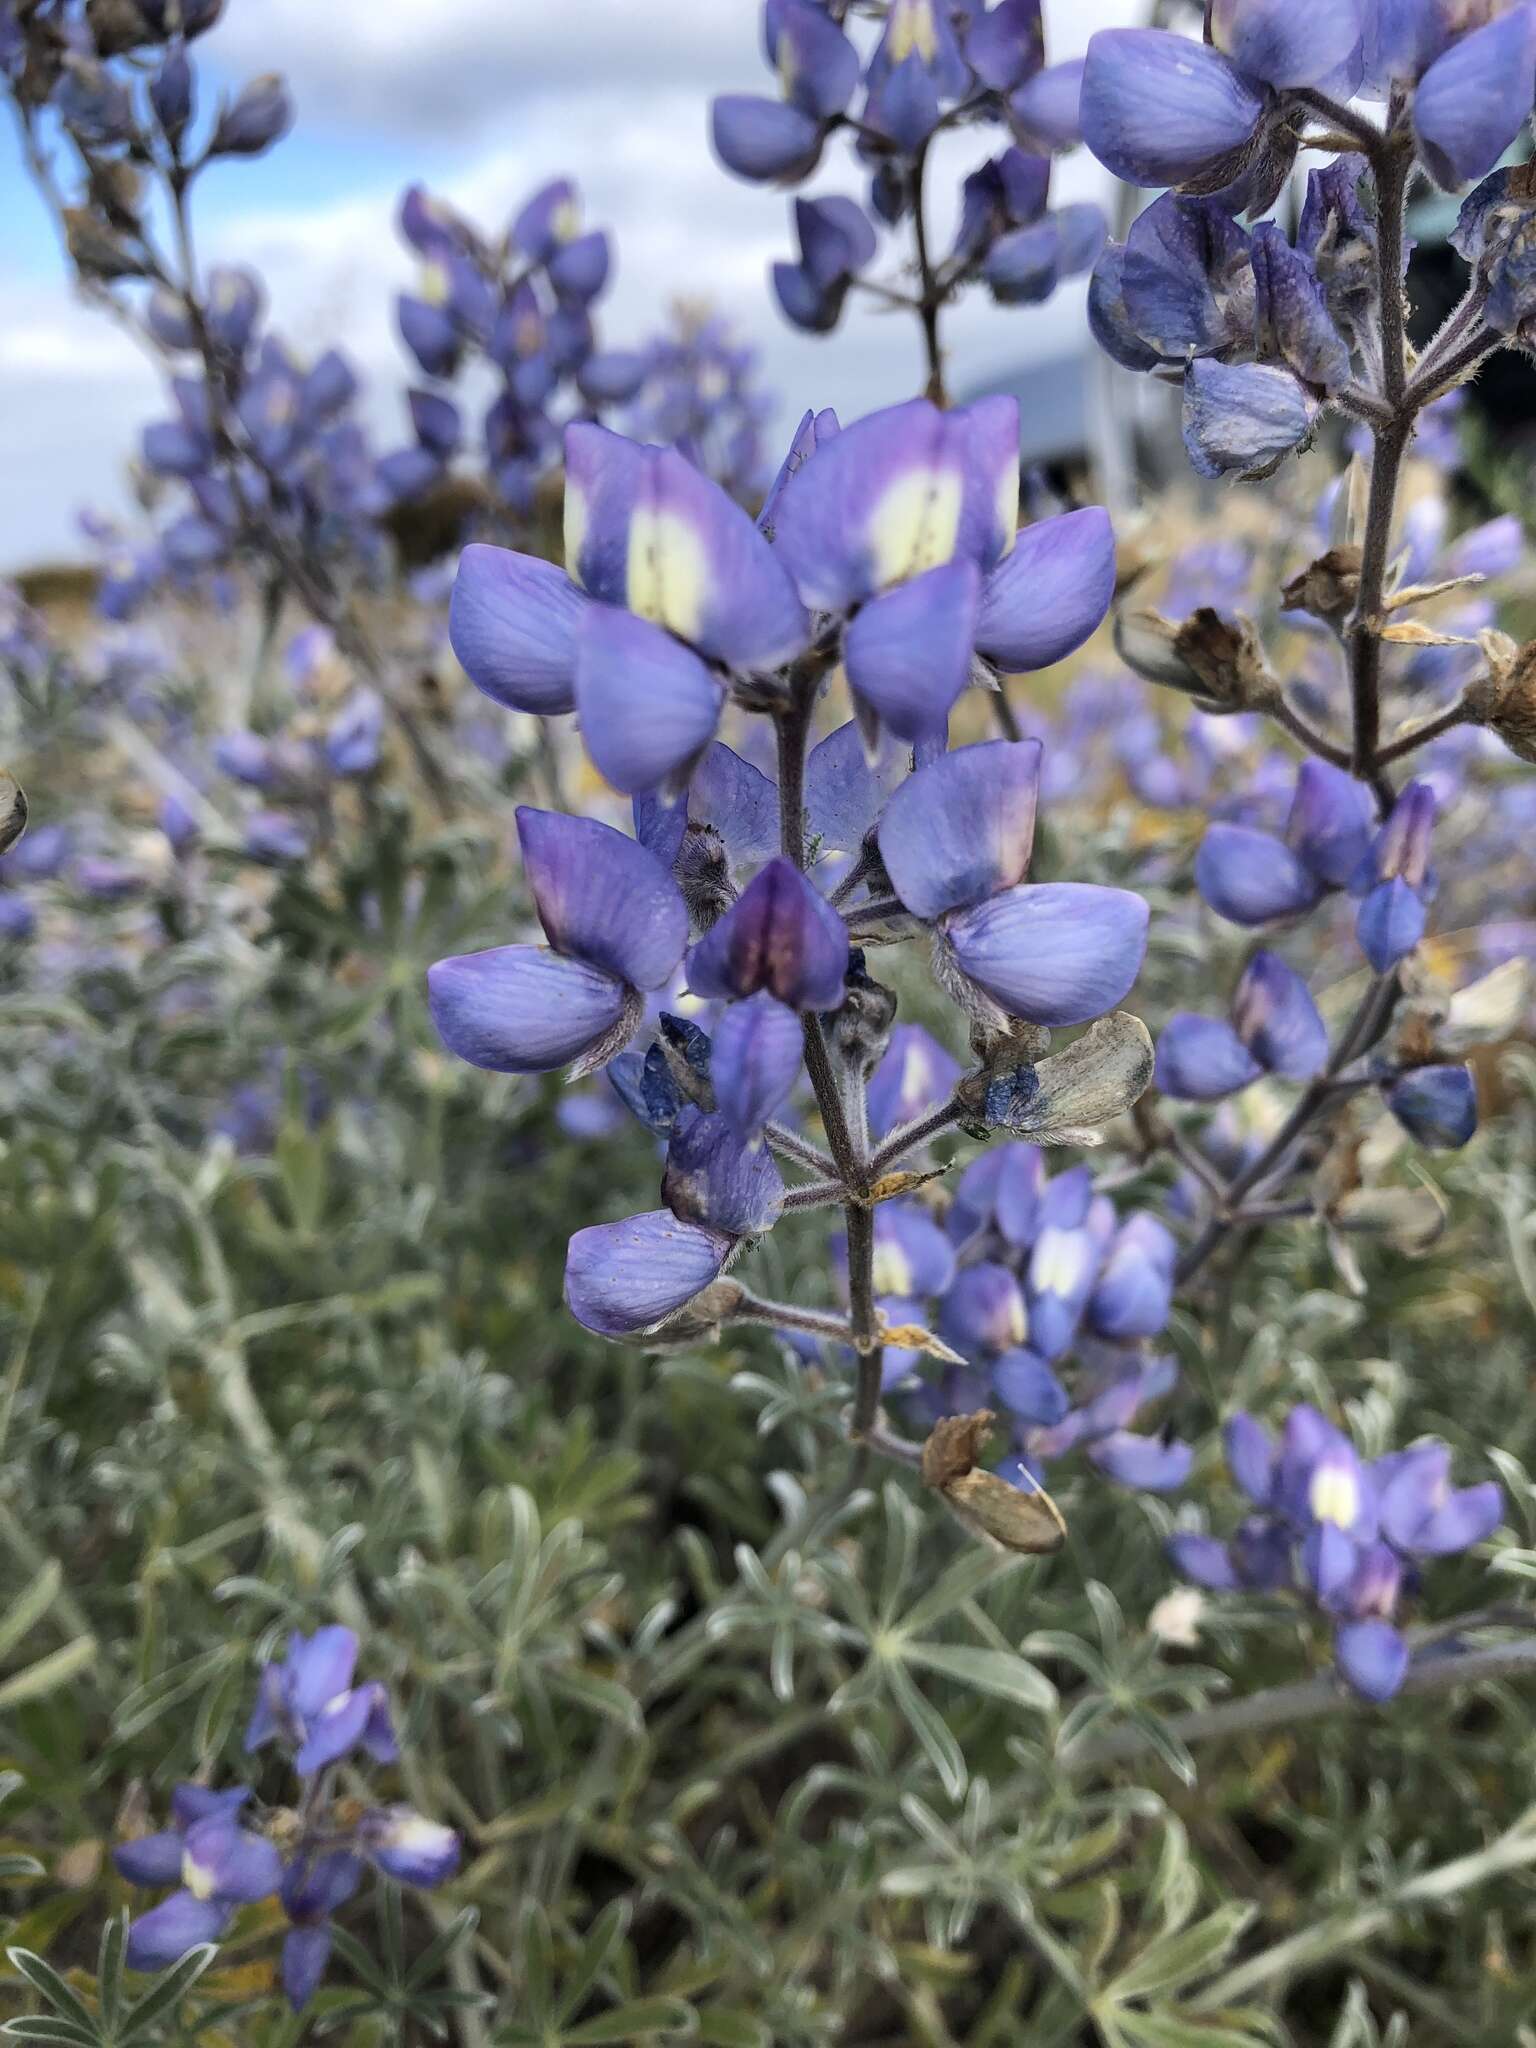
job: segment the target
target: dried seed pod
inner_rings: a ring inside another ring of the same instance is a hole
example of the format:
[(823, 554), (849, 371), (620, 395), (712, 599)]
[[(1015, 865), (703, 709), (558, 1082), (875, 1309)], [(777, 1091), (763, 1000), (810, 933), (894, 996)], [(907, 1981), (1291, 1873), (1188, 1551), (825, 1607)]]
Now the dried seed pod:
[(16, 779), (9, 771), (0, 770), (0, 855), (5, 854), (22, 836), (28, 823), (29, 807), (25, 793)]
[(1268, 668), (1256, 627), (1246, 619), (1228, 619), (1211, 607), (1202, 607), (1178, 624), (1151, 610), (1119, 615), (1115, 625), (1116, 648), (1127, 665), (1147, 680), (1192, 695), (1206, 712), (1223, 715), (1269, 707), (1278, 697), (1278, 684)]
[(1490, 658), (1490, 673), (1477, 679), (1464, 691), (1464, 701), (1473, 721), (1492, 730), (1519, 759), (1536, 764), (1536, 641), (1507, 654), (1507, 641), (1500, 645), (1485, 635), (1483, 645)]
[(1341, 546), (1329, 550), (1287, 583), (1281, 593), (1287, 609), (1301, 611), (1337, 627), (1354, 609), (1358, 598), (1361, 552), (1359, 546)]
[(921, 1472), (925, 1484), (940, 1493), (960, 1521), (974, 1534), (1002, 1549), (1034, 1556), (1059, 1551), (1066, 1538), (1066, 1524), (1056, 1504), (1043, 1489), (1027, 1493), (978, 1464), (996, 1418), (989, 1410), (974, 1414), (940, 1419), (923, 1446)]

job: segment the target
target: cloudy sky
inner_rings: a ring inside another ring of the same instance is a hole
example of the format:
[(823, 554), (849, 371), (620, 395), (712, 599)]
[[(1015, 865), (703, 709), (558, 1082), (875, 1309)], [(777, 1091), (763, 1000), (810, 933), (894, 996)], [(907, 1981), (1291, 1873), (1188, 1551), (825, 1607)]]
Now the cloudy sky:
[[(589, 221), (613, 230), (617, 277), (601, 308), (600, 333), (611, 346), (642, 340), (677, 295), (708, 295), (762, 350), (765, 380), (791, 409), (831, 403), (853, 413), (911, 393), (919, 380), (910, 321), (862, 311), (831, 342), (793, 334), (778, 318), (765, 284), (769, 262), (789, 252), (786, 196), (731, 180), (712, 162), (706, 137), (708, 99), (719, 90), (769, 90), (757, 43), (759, 0), (292, 0), (228, 0), (226, 19), (199, 45), (209, 89), (275, 68), (288, 76), (299, 115), (292, 135), (261, 161), (216, 165), (198, 191), (203, 259), (252, 263), (269, 282), (276, 324), (299, 349), (339, 340), (369, 379), (372, 424), (383, 443), (400, 435), (406, 366), (392, 328), (391, 301), (413, 267), (391, 224), (399, 189), (416, 179), (441, 192), (486, 227), (500, 228), (532, 186), (561, 172), (579, 180)], [(0, 237), (8, 292), (0, 361), (0, 570), (80, 553), (73, 520), (81, 505), (122, 509), (121, 469), (156, 401), (156, 372), (103, 316), (76, 302), (64, 281), (47, 219), (0, 134)], [(974, 303), (950, 318), (963, 380), (1074, 348), (1082, 320), (1076, 295), (1063, 294), (1046, 309), (1005, 313)], [(1078, 54), (1095, 28), (1135, 17), (1134, 0), (1046, 0), (1052, 59)], [(1078, 153), (1058, 173), (1057, 199), (1097, 194), (1099, 174)], [(935, 184), (952, 187), (984, 152), (975, 135), (959, 140)], [(819, 178), (819, 190), (858, 189), (850, 159), (834, 148)]]

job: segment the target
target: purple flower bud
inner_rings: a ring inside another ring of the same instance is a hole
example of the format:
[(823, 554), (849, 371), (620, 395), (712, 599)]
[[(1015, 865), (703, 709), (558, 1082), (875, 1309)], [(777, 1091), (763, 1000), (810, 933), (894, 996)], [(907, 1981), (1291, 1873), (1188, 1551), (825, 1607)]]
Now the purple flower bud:
[(210, 271), (206, 290), (206, 318), (210, 332), (221, 347), (236, 355), (244, 354), (263, 312), (264, 296), (260, 282), (248, 271), (238, 267), (220, 266)]
[(1433, 1149), (1459, 1149), (1468, 1143), (1478, 1128), (1477, 1086), (1471, 1069), (1464, 1065), (1440, 1065), (1415, 1068), (1392, 1082), (1386, 1090), (1387, 1103), (1394, 1116), (1417, 1142)]
[(1102, 30), (1089, 42), (1081, 92), (1081, 117), (1084, 139), (1095, 156), (1124, 182), (1150, 187), (1178, 185), (1192, 179), (1230, 175), (1258, 131), (1266, 110), (1265, 98), (1222, 53), (1185, 37), (1158, 30)]
[(1269, 1506), (1272, 1500), (1277, 1474), (1277, 1455), (1275, 1446), (1268, 1432), (1247, 1413), (1239, 1412), (1229, 1418), (1224, 1430), (1224, 1446), (1229, 1469), (1235, 1482), (1257, 1506)]
[(564, 1288), (566, 1303), (575, 1319), (585, 1328), (605, 1337), (620, 1338), (652, 1330), (718, 1278), (736, 1243), (726, 1232), (680, 1221), (666, 1208), (607, 1225), (592, 1226), (574, 1234), (568, 1248)]
[(451, 375), (457, 366), (462, 340), (445, 304), (404, 293), (396, 300), (396, 314), (402, 338), (427, 376), (442, 377)]
[(397, 1805), (368, 1812), (359, 1827), (358, 1840), (381, 1870), (398, 1881), (424, 1888), (433, 1888), (447, 1881), (457, 1870), (461, 1853), (459, 1838), (451, 1828), (425, 1818), (407, 1806)]
[(1232, 1022), (1241, 1041), (1266, 1070), (1289, 1080), (1309, 1080), (1321, 1071), (1328, 1057), (1328, 1031), (1305, 984), (1276, 954), (1262, 950), (1254, 955), (1238, 984), (1232, 1002)]
[(378, 767), (381, 755), (384, 723), (384, 704), (378, 693), (363, 685), (354, 690), (326, 733), (325, 756), (332, 773), (340, 777), (354, 778), (372, 774)]
[(644, 384), (647, 372), (646, 358), (637, 351), (607, 350), (591, 356), (580, 368), (577, 382), (583, 397), (593, 406), (624, 404), (635, 398)]
[(566, 242), (549, 257), (547, 268), (549, 278), (561, 301), (584, 307), (602, 292), (609, 276), (611, 255), (608, 238), (602, 231), (593, 231)]
[(1353, 1690), (1370, 1701), (1381, 1703), (1397, 1694), (1407, 1673), (1410, 1655), (1406, 1640), (1389, 1622), (1375, 1617), (1342, 1623), (1335, 1635), (1335, 1654), (1340, 1671)]
[(1217, 823), (1207, 829), (1195, 862), (1195, 882), (1204, 901), (1220, 915), (1239, 925), (1254, 927), (1299, 915), (1315, 907), (1324, 892), (1314, 872), (1285, 845), (1269, 834), (1236, 825)]
[(706, 998), (740, 999), (764, 991), (794, 1010), (834, 1010), (842, 1003), (850, 948), (845, 923), (790, 861), (777, 857), (761, 869), (734, 904), (687, 956), (686, 971), (691, 992)]
[(285, 812), (261, 811), (252, 815), (245, 826), (244, 849), (250, 858), (264, 865), (281, 866), (297, 863), (306, 859), (310, 850), (309, 836), (303, 827)]
[(283, 136), (292, 124), (293, 107), (282, 77), (268, 73), (251, 80), (221, 112), (209, 144), (209, 155), (259, 155)]
[(168, 54), (149, 88), (150, 100), (162, 131), (173, 144), (179, 139), (192, 115), (194, 100), (194, 80), (191, 66), (183, 48), (174, 48)]

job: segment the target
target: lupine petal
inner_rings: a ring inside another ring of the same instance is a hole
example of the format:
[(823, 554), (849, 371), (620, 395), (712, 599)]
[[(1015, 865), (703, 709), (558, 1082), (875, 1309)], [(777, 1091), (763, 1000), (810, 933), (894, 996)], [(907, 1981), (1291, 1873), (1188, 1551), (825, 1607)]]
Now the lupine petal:
[(111, 1854), (119, 1874), (133, 1885), (155, 1886), (176, 1883), (180, 1878), (184, 1843), (181, 1833), (169, 1830), (118, 1844)]
[(1232, 473), (1248, 474), (1269, 468), (1304, 442), (1312, 431), (1320, 407), (1289, 369), (1266, 363), (1230, 364), (1202, 358), (1191, 363), (1185, 375), (1183, 433), (1186, 449), (1197, 473), (1210, 480)]
[(742, 671), (774, 668), (800, 652), (808, 640), (808, 621), (781, 561), (749, 515), (718, 485), (673, 449), (655, 454), (647, 493), (631, 519), (626, 603), (638, 614), (668, 628), (708, 658)]
[(723, 700), (719, 684), (696, 654), (661, 628), (627, 612), (597, 606), (588, 612), (577, 638), (576, 699), (584, 745), (593, 762), (613, 787), (630, 795), (653, 790), (675, 775), (709, 743), (718, 724)]
[(1135, 983), (1145, 954), (1149, 915), (1147, 903), (1129, 891), (1082, 884), (1022, 885), (1002, 891), (974, 908), (948, 915), (943, 930), (961, 970), (1014, 1018), (1054, 1026), (1085, 1023), (1114, 1009)]
[(799, 1015), (764, 991), (727, 1007), (714, 1027), (710, 1072), (720, 1113), (740, 1139), (753, 1139), (788, 1099), (800, 1075), (803, 1058), (803, 1036)]
[(276, 1893), (282, 1881), (284, 1865), (274, 1844), (244, 1830), (232, 1816), (213, 1816), (195, 1823), (187, 1832), (184, 1856), (184, 1871), (196, 1871), (201, 1881), (196, 1888), (224, 1902), (253, 1903)]
[(1029, 1349), (1015, 1349), (1002, 1356), (991, 1369), (992, 1385), (997, 1398), (1011, 1413), (1027, 1422), (1043, 1426), (1052, 1426), (1060, 1422), (1069, 1410), (1070, 1402), (1065, 1388), (1045, 1360)]
[(1497, 1483), (1491, 1481), (1469, 1488), (1453, 1491), (1416, 1531), (1412, 1547), (1417, 1555), (1445, 1555), (1456, 1554), (1490, 1537), (1498, 1527), (1503, 1517), (1503, 1495)]
[(372, 1687), (361, 1687), (332, 1700), (310, 1721), (305, 1740), (293, 1761), (300, 1776), (308, 1776), (350, 1754), (360, 1743), (374, 1706)]
[(1268, 1432), (1248, 1414), (1239, 1411), (1229, 1418), (1224, 1430), (1224, 1447), (1229, 1469), (1236, 1483), (1256, 1505), (1268, 1505), (1274, 1488), (1276, 1469), (1276, 1448)]
[(897, 1025), (886, 1052), (870, 1080), (868, 1090), (868, 1113), (872, 1134), (881, 1139), (901, 1125), (913, 1121), (948, 1100), (961, 1073), (959, 1063), (920, 1025)]
[(294, 1927), (286, 1934), (282, 1945), (279, 1974), (282, 1987), (292, 2009), (297, 2013), (305, 2007), (318, 1989), (329, 1960), (332, 1944), (330, 1927), (323, 1925)]
[(1010, 96), (1008, 106), (1011, 128), (1020, 147), (1044, 153), (1067, 150), (1083, 140), (1081, 105), (1085, 61), (1079, 58), (1041, 69)]
[(875, 1286), (880, 1294), (899, 1294), (913, 1298), (935, 1298), (944, 1295), (955, 1281), (956, 1265), (953, 1245), (938, 1224), (922, 1209), (907, 1202), (883, 1203), (876, 1213), (875, 1238)]
[(1414, 96), (1413, 119), (1421, 154), (1435, 179), (1448, 189), (1489, 173), (1530, 116), (1536, 79), (1536, 10), (1522, 3), (1452, 44), (1427, 70)]
[(1289, 848), (1269, 834), (1238, 825), (1218, 823), (1208, 828), (1195, 860), (1195, 880), (1203, 900), (1220, 915), (1242, 926), (1257, 926), (1299, 914), (1316, 906), (1323, 891), (1314, 874)]
[(842, 1004), (849, 949), (846, 925), (810, 882), (782, 857), (766, 864), (725, 914), (687, 956), (688, 985), (696, 996), (736, 999), (764, 990), (795, 1009), (829, 1010)]
[(770, 1154), (764, 1148), (748, 1146), (721, 1114), (705, 1114), (689, 1104), (678, 1115), (669, 1142), (662, 1190), (663, 1200), (680, 1220), (737, 1238), (762, 1234), (771, 1228), (782, 1206), (784, 1182)]
[(515, 814), (525, 874), (541, 924), (554, 950), (594, 966), (639, 989), (655, 989), (668, 981), (680, 963), (688, 938), (688, 916), (680, 890), (660, 863), (636, 841), (596, 820), (520, 806)]
[(1233, 999), (1232, 1018), (1239, 1037), (1265, 1070), (1291, 1080), (1307, 1080), (1319, 1073), (1327, 1060), (1329, 1045), (1327, 1028), (1304, 982), (1272, 952), (1256, 952), (1240, 980)]
[(940, 1306), (940, 1330), (948, 1342), (969, 1358), (981, 1353), (999, 1354), (1021, 1347), (1030, 1332), (1023, 1293), (1016, 1277), (1005, 1265), (983, 1262), (963, 1268)]
[(1335, 1651), (1339, 1669), (1351, 1688), (1363, 1697), (1379, 1704), (1393, 1697), (1401, 1688), (1410, 1660), (1409, 1646), (1401, 1633), (1388, 1622), (1375, 1617), (1343, 1623), (1336, 1632)]
[(170, 1967), (191, 1949), (219, 1939), (229, 1918), (229, 1908), (210, 1900), (199, 1900), (190, 1891), (179, 1890), (130, 1925), (126, 1949), (127, 1967), (144, 1972), (156, 1972)]
[(1298, 772), (1296, 789), (1286, 827), (1286, 840), (1291, 849), (1328, 887), (1347, 888), (1371, 846), (1373, 816), (1364, 787), (1344, 770), (1316, 759), (1305, 762)]
[(1362, 949), (1378, 973), (1385, 973), (1402, 961), (1422, 939), (1428, 919), (1422, 897), (1408, 882), (1398, 877), (1379, 883), (1368, 892), (1360, 903), (1356, 919), (1356, 934)]
[(681, 1222), (666, 1208), (611, 1224), (592, 1226), (575, 1233), (569, 1243), (564, 1282), (565, 1300), (575, 1320), (601, 1336), (619, 1337), (647, 1330), (683, 1306), (718, 1277), (734, 1241), (723, 1232)]
[(1098, 32), (1088, 44), (1080, 103), (1082, 132), (1089, 149), (1113, 174), (1130, 184), (1154, 187), (1177, 185), (1216, 166), (1243, 149), (1257, 132), (1266, 102), (1224, 55), (1182, 36), (1158, 30), (1115, 29)]
[(1000, 1149), (1001, 1162), (996, 1181), (994, 1211), (997, 1228), (1006, 1241), (1018, 1249), (1025, 1249), (1032, 1243), (1042, 1220), (1043, 1208), (1044, 1160), (1039, 1148), (1031, 1144), (1011, 1143)]
[(295, 1713), (307, 1720), (320, 1712), (328, 1703), (350, 1689), (359, 1651), (359, 1638), (353, 1630), (337, 1624), (320, 1628), (307, 1638), (299, 1632), (290, 1637), (287, 1660), (282, 1672), (284, 1688)]
[(813, 170), (822, 150), (823, 130), (820, 120), (801, 109), (759, 95), (717, 96), (711, 107), (711, 136), (715, 152), (725, 167), (744, 179), (763, 182), (795, 182)]
[(1211, 18), (1212, 41), (1246, 76), (1280, 89), (1316, 86), (1350, 57), (1361, 37), (1360, 0), (1314, 0), (1304, 9), (1298, 9), (1292, 0), (1215, 0)]
[(1193, 1462), (1193, 1448), (1185, 1442), (1117, 1431), (1089, 1446), (1088, 1455), (1092, 1463), (1114, 1482), (1140, 1491), (1165, 1492), (1177, 1490), (1188, 1478)]
[(872, 764), (856, 721), (849, 721), (812, 748), (805, 767), (806, 830), (821, 854), (859, 851), (868, 832), (875, 826), (892, 792), (908, 776), (910, 751), (888, 736), (883, 736)]
[(1012, 550), (985, 580), (976, 629), (976, 647), (1004, 673), (1026, 673), (1053, 665), (1081, 646), (1106, 617), (1115, 589), (1115, 543), (1108, 512), (1095, 505), (1047, 519), (1021, 530)]
[(1263, 1069), (1226, 1020), (1181, 1011), (1170, 1018), (1157, 1041), (1155, 1083), (1163, 1093), (1179, 1101), (1217, 1101), (1240, 1090), (1259, 1078)]
[(880, 853), (899, 898), (914, 915), (930, 920), (955, 909), (975, 905), (1021, 881), (1027, 873), (1033, 844), (1042, 748), (1038, 740), (985, 742), (946, 754), (918, 771), (889, 798), (879, 830)]
[(1193, 1584), (1210, 1591), (1232, 1591), (1238, 1589), (1240, 1582), (1227, 1546), (1211, 1536), (1195, 1532), (1178, 1532), (1169, 1539), (1167, 1548), (1170, 1560), (1181, 1576)]
[(508, 946), (441, 960), (428, 970), (429, 1005), (436, 1028), (450, 1050), (472, 1064), (492, 1071), (518, 1073), (551, 1071), (575, 1060), (617, 1028), (625, 1015), (625, 994), (621, 984), (596, 968), (533, 946)]
[(461, 1850), (458, 1836), (450, 1827), (422, 1816), (409, 1807), (399, 1805), (377, 1810), (365, 1816), (358, 1835), (375, 1862), (387, 1874), (401, 1882), (431, 1889), (451, 1877), (459, 1865)]
[(969, 561), (955, 561), (924, 573), (864, 605), (847, 630), (843, 647), (849, 686), (876, 712), (882, 724), (899, 737), (911, 741), (940, 727), (969, 679), (979, 592), (978, 572)]
[(706, 749), (690, 780), (687, 807), (688, 818), (714, 826), (723, 842), (734, 867), (753, 866), (771, 856), (779, 846), (778, 790), (773, 780), (718, 740)]

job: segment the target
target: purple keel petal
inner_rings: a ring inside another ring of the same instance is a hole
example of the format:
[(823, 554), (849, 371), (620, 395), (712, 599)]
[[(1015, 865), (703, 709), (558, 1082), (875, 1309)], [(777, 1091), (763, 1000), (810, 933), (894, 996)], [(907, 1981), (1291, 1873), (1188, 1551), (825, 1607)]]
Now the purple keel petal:
[(1356, 934), (1362, 949), (1378, 973), (1385, 973), (1411, 953), (1424, 934), (1427, 920), (1424, 903), (1418, 892), (1400, 876), (1377, 884), (1362, 900), (1356, 918)]
[(1318, 760), (1309, 760), (1299, 769), (1296, 788), (1286, 827), (1286, 841), (1295, 854), (1329, 887), (1347, 888), (1371, 848), (1374, 816), (1366, 789), (1345, 771)]
[(329, 1926), (294, 1927), (285, 1936), (281, 1950), (280, 1980), (291, 2007), (296, 2013), (303, 2009), (318, 1989), (330, 1956), (332, 1942)]
[(1154, 1080), (1160, 1091), (1176, 1100), (1215, 1101), (1246, 1088), (1264, 1071), (1227, 1021), (1184, 1011), (1173, 1014), (1158, 1039)]
[(1384, 1702), (1397, 1694), (1407, 1673), (1410, 1652), (1403, 1636), (1390, 1623), (1375, 1617), (1341, 1624), (1335, 1637), (1335, 1651), (1340, 1672), (1354, 1691), (1372, 1702)]
[(1022, 529), (1012, 550), (986, 579), (976, 631), (976, 646), (1004, 673), (1029, 673), (1060, 661), (1086, 641), (1106, 616), (1115, 588), (1115, 544), (1109, 516), (1101, 507), (1086, 507)]
[(884, 727), (910, 742), (941, 727), (969, 678), (979, 592), (978, 572), (969, 561), (956, 561), (925, 573), (866, 604), (849, 626), (843, 646), (849, 686), (875, 711)]
[(1014, 1415), (1030, 1423), (1042, 1426), (1055, 1426), (1067, 1413), (1071, 1404), (1065, 1389), (1046, 1361), (1028, 1349), (1016, 1349), (1005, 1354), (992, 1368), (992, 1386), (998, 1401)]
[(1268, 834), (1240, 826), (1218, 823), (1208, 828), (1195, 861), (1195, 880), (1203, 900), (1220, 915), (1242, 926), (1258, 926), (1310, 910), (1321, 899), (1322, 889), (1314, 874), (1280, 841)]
[(1147, 946), (1148, 904), (1128, 891), (1081, 884), (1022, 885), (1004, 891), (973, 909), (949, 915), (943, 928), (961, 970), (1013, 1017), (1051, 1026), (1085, 1023), (1114, 1009), (1136, 982)]
[(803, 1059), (803, 1034), (798, 1014), (764, 991), (727, 1007), (713, 1031), (710, 1073), (720, 1113), (741, 1140), (753, 1139), (789, 1098), (800, 1075)]
[(1101, 1472), (1117, 1483), (1134, 1489), (1156, 1492), (1174, 1491), (1186, 1481), (1193, 1463), (1193, 1448), (1185, 1442), (1141, 1435), (1118, 1430), (1089, 1447), (1088, 1457)]
[(1242, 1042), (1266, 1070), (1290, 1080), (1308, 1080), (1320, 1072), (1328, 1057), (1329, 1045), (1327, 1028), (1304, 982), (1274, 953), (1262, 950), (1254, 955), (1238, 984), (1232, 1003), (1232, 1022)]
[(695, 995), (737, 1000), (764, 990), (794, 1009), (824, 1010), (837, 1008), (842, 1003), (849, 950), (846, 924), (789, 860), (769, 861), (715, 926), (687, 955), (688, 986)]
[(359, 1651), (359, 1640), (354, 1630), (338, 1625), (319, 1628), (309, 1638), (296, 1631), (290, 1638), (286, 1664), (280, 1669), (284, 1691), (295, 1713), (307, 1720), (320, 1712), (328, 1703), (350, 1689)]
[(130, 1925), (126, 1950), (127, 1967), (144, 1972), (156, 1972), (170, 1967), (191, 1949), (218, 1939), (229, 1918), (229, 1908), (209, 1900), (198, 1900), (189, 1890), (178, 1891)]
[(1162, 30), (1102, 30), (1089, 42), (1081, 91), (1080, 112), (1084, 140), (1100, 162), (1126, 183), (1148, 187), (1173, 186), (1219, 165), (1250, 142), (1265, 112), (1265, 101), (1224, 55), (1189, 38)]
[(1434, 1149), (1461, 1149), (1476, 1133), (1478, 1118), (1476, 1082), (1471, 1069), (1460, 1064), (1416, 1068), (1392, 1083), (1386, 1090), (1387, 1103), (1394, 1116), (1418, 1142)]
[(589, 965), (531, 946), (509, 946), (437, 961), (428, 971), (429, 1006), (438, 1032), (451, 1051), (472, 1064), (492, 1071), (518, 1073), (551, 1071), (577, 1059), (619, 1027), (627, 1009), (624, 989), (612, 977)]
[(595, 766), (614, 788), (631, 795), (652, 791), (674, 777), (709, 743), (717, 726), (723, 701), (720, 686), (702, 661), (668, 633), (628, 613), (596, 608), (589, 614), (578, 637), (576, 699), (584, 745)]
[(1179, 1532), (1169, 1539), (1167, 1548), (1170, 1561), (1181, 1576), (1193, 1584), (1210, 1591), (1232, 1591), (1238, 1589), (1239, 1579), (1226, 1545), (1211, 1536), (1193, 1532)]
[(733, 1246), (726, 1233), (681, 1222), (665, 1209), (578, 1231), (570, 1241), (565, 1272), (565, 1300), (576, 1321), (601, 1336), (618, 1337), (645, 1331), (687, 1303), (718, 1276)]
[(1042, 749), (1038, 740), (986, 742), (943, 755), (911, 776), (888, 800), (879, 830), (880, 852), (898, 896), (912, 913), (927, 920), (979, 902), (1020, 882), (1027, 873), (1033, 845)]
[(813, 170), (821, 152), (823, 129), (819, 120), (800, 109), (759, 95), (718, 96), (711, 107), (711, 136), (716, 155), (735, 175), (755, 182), (796, 181)]
[(660, 863), (636, 841), (597, 821), (523, 807), (515, 813), (525, 872), (541, 924), (556, 952), (600, 969), (638, 989), (656, 989), (669, 980), (679, 964), (688, 939), (688, 914), (680, 890)]

